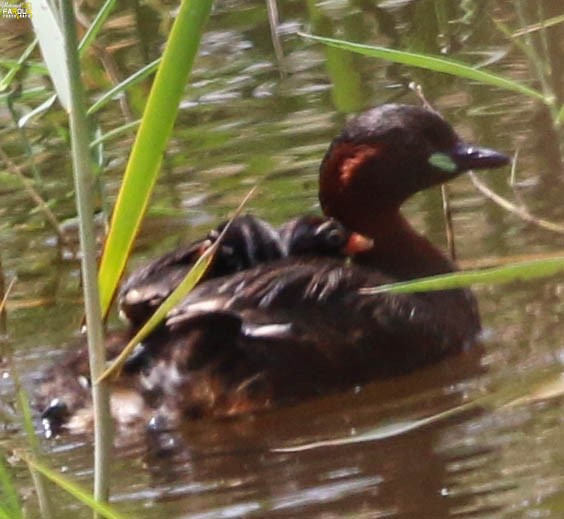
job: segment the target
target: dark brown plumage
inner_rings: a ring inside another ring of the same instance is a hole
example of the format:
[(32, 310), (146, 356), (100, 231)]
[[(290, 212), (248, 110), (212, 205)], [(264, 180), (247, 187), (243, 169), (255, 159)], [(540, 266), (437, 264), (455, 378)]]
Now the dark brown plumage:
[[(461, 289), (417, 294), (360, 294), (361, 289), (389, 282), (454, 271), (456, 266), (443, 253), (410, 226), (398, 209), (411, 194), (447, 181), (468, 170), (499, 167), (508, 163), (507, 157), (494, 151), (467, 145), (437, 113), (422, 108), (400, 105), (384, 105), (353, 118), (331, 145), (321, 165), (319, 195), (323, 212), (348, 230), (334, 233), (322, 219), (319, 224), (325, 231), (316, 235), (316, 225), (290, 223), (265, 241), (262, 226), (249, 242), (240, 236), (235, 238), (236, 260), (243, 259), (236, 268), (216, 271), (170, 312), (159, 331), (151, 335), (143, 345), (142, 362), (132, 364), (128, 376), (140, 390), (147, 407), (174, 422), (201, 416), (223, 416), (267, 408), (276, 403), (296, 400), (381, 377), (404, 373), (472, 346), (481, 327), (476, 302), (470, 291)], [(273, 252), (255, 262), (256, 255), (246, 254), (258, 243)], [(153, 265), (176, 268), (177, 257), (173, 255), (159, 259)], [(201, 251), (201, 241), (184, 255), (189, 265)], [(157, 268), (151, 267), (139, 277), (159, 281)], [(370, 247), (354, 247), (358, 236), (371, 238)], [(122, 301), (135, 283), (127, 282), (122, 292)], [(288, 256), (293, 235), (295, 252)]]

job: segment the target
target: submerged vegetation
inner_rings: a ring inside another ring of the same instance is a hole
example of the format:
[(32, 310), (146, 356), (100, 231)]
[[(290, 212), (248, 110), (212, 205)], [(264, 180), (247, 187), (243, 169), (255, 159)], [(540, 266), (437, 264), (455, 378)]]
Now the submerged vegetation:
[[(106, 317), (148, 204), (173, 130), (179, 106), (186, 100), (186, 85), (212, 5), (212, 0), (184, 0), (174, 17), (163, 17), (162, 24), (173, 24), (162, 57), (155, 58), (150, 51), (151, 41), (144, 42), (144, 64), (124, 78), (116, 78), (89, 62), (95, 55), (105, 64), (109, 58), (96, 43), (117, 7), (114, 0), (107, 0), (98, 10), (78, 45), (69, 26), (73, 11), (69, 0), (63, 2), (63, 25), (60, 21), (61, 14), (45, 0), (33, 4), (34, 25), (44, 57), (42, 61), (32, 37), (18, 59), (1, 58), (0, 91), (12, 124), (8, 138), (0, 147), (0, 154), (6, 171), (3, 175), (14, 190), (23, 185), (41, 217), (50, 225), (62, 251), (68, 245), (63, 218), (72, 213), (69, 193), (51, 200), (42, 164), (45, 147), (37, 146), (37, 128), (44, 129), (72, 147), (82, 251), (84, 296), (86, 302), (88, 330), (96, 336), (90, 339), (93, 389), (103, 388), (102, 317)], [(564, 103), (559, 65), (553, 61), (547, 30), (564, 22), (561, 14), (547, 17), (540, 7), (535, 13), (520, 0), (513, 1), (514, 17), (509, 21), (500, 15), (483, 22), (482, 14), (471, 10), (472, 2), (463, 2), (462, 13), (442, 12), (441, 2), (426, 2), (436, 8), (418, 14), (427, 21), (426, 28), (402, 41), (397, 30), (387, 27), (390, 48), (333, 38), (333, 19), (314, 2), (307, 2), (312, 31), (292, 43), (310, 49), (319, 42), (324, 43), (334, 105), (344, 112), (360, 108), (368, 100), (363, 97), (362, 78), (351, 52), (397, 63), (386, 72), (395, 83), (420, 82), (429, 96), (448, 75), (455, 78), (461, 91), (468, 84), (487, 93), (494, 89), (504, 89), (523, 98), (523, 102), (541, 103), (548, 113), (547, 119), (561, 158)], [(102, 517), (119, 517), (119, 513), (104, 503), (108, 492), (108, 452), (111, 441), (107, 394), (103, 389), (93, 400), (99, 404), (96, 434), (97, 446), (94, 498), (45, 465), (49, 461), (41, 458), (32, 435), (18, 457), (27, 462), (35, 477), (40, 473), (71, 494)], [(466, 286), (476, 282), (492, 284), (556, 275), (564, 270), (564, 256), (553, 256), (519, 263), (508, 257), (510, 265), (452, 275), (445, 281), (419, 281), (404, 287), (384, 287), (391, 290), (408, 289), (437, 290), (450, 286)], [(530, 73), (516, 80), (503, 70), (501, 57), (485, 56), (484, 63), (459, 58), (452, 49), (473, 37), (471, 24), (479, 22), (497, 30), (508, 46), (521, 52)], [(113, 207), (103, 215), (106, 222), (111, 217), (99, 269), (95, 260), (97, 252), (94, 206), (105, 210), (109, 205), (100, 175), (109, 162), (106, 146), (120, 136), (129, 135), (137, 131), (120, 189)], [(22, 518), (20, 494), (6, 463), (0, 463), (0, 517)], [(231, 132), (205, 136), (206, 113), (191, 117), (188, 109), (188, 135), (196, 144), (204, 142), (211, 149), (230, 140)], [(429, 34), (447, 40), (442, 49), (447, 57), (428, 51)], [(273, 165), (259, 154), (250, 168), (258, 177)], [(62, 110), (58, 108), (53, 89), (43, 80), (49, 75), (60, 104), (71, 117), (70, 132)], [(380, 8), (373, 7), (378, 26), (391, 15)], [(453, 34), (453, 15), (463, 16), (457, 23), (461, 34)], [(22, 412), (29, 433), (32, 422), (23, 405)], [(199, 81), (207, 82), (217, 71), (209, 69)], [(197, 273), (187, 280), (186, 290), (197, 281)], [(345, 37), (352, 39), (352, 26), (344, 26)], [(44, 518), (49, 516), (48, 505), (40, 503)], [(82, 58), (83, 74), (73, 56)], [(530, 216), (531, 212), (518, 200), (518, 206)], [(365, 39), (369, 24), (360, 24)], [(156, 72), (147, 100), (148, 83)], [(225, 8), (220, 15), (235, 15)], [(257, 21), (265, 13), (257, 8)], [(205, 261), (198, 265), (200, 273), (205, 266)], [(86, 96), (78, 95), (85, 86)], [(535, 225), (535, 217), (526, 221)]]

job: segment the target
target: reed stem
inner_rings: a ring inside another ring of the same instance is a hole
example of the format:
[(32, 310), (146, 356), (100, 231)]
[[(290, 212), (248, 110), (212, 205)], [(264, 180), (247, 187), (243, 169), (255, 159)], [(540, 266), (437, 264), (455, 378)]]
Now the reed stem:
[[(96, 247), (94, 225), (93, 194), (95, 190), (95, 177), (93, 173), (89, 144), (89, 136), (80, 70), (74, 14), (72, 0), (61, 0), (64, 37), (71, 95), (69, 114), (72, 148), (72, 156), (82, 258), (81, 262), (91, 378), (95, 380), (99, 378), (105, 367), (105, 354), (97, 277)], [(109, 493), (108, 471), (109, 467), (109, 457), (112, 439), (112, 428), (109, 404), (109, 389), (106, 383), (92, 385), (92, 393), (95, 425), (94, 468), (94, 497), (99, 501), (107, 501)]]

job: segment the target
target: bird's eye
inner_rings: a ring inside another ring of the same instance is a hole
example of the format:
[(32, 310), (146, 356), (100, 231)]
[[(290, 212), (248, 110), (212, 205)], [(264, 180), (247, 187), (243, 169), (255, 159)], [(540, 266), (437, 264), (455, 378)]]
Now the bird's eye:
[(339, 226), (334, 220), (330, 219), (330, 220), (324, 222), (316, 228), (314, 235), (321, 238), (323, 242), (331, 247), (340, 246), (346, 241), (345, 237), (345, 233), (344, 229)]
[(339, 229), (332, 229), (327, 235), (327, 241), (329, 245), (336, 246), (342, 244), (344, 241), (344, 236), (343, 232)]

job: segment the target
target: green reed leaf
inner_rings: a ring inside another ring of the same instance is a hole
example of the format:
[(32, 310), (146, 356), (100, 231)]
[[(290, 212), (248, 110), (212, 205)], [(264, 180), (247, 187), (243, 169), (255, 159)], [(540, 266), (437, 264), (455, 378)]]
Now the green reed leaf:
[(161, 60), (160, 57), (154, 61), (143, 67), (123, 81), (113, 87), (105, 93), (88, 109), (87, 114), (89, 116), (96, 112), (121, 93), (130, 87), (140, 82), (155, 71), (159, 65)]
[(518, 281), (525, 281), (552, 276), (564, 272), (564, 255), (550, 258), (520, 262), (501, 267), (494, 267), (486, 269), (453, 273), (428, 277), (413, 281), (395, 283), (360, 289), (360, 293), (369, 295), (387, 292), (392, 293), (410, 293), (443, 290), (466, 287), (477, 284), (499, 284)]
[(106, 316), (123, 271), (136, 234), (138, 230), (156, 180), (163, 155), (170, 136), (187, 79), (196, 55), (204, 26), (211, 10), (212, 0), (184, 0), (173, 26), (154, 82), (149, 96), (139, 131), (130, 156), (123, 181), (114, 211), (100, 266), (99, 281), (102, 313)]
[[(116, 0), (107, 0), (97, 14), (94, 20), (79, 44), (79, 54), (83, 55), (97, 35), (115, 5)], [(14, 65), (12, 65), (9, 71), (0, 82), (0, 92), (4, 91), (11, 82), (24, 63), (26, 67), (38, 69), (36, 73), (47, 73), (47, 69), (41, 65), (30, 63), (28, 59), (37, 44), (36, 38), (28, 47)], [(57, 96), (50, 96), (47, 100), (30, 112), (21, 117), (18, 121), (18, 127), (24, 127), (32, 120), (40, 116), (52, 107)]]
[(40, 45), (42, 56), (47, 67), (61, 105), (68, 111), (70, 110), (70, 88), (69, 77), (64, 39), (61, 24), (60, 14), (52, 6), (48, 0), (31, 0), (33, 14), (31, 17), (32, 24)]
[(404, 435), (413, 431), (437, 422), (459, 415), (477, 407), (478, 400), (474, 400), (469, 402), (423, 418), (415, 419), (386, 421), (381, 424), (359, 433), (325, 440), (318, 440), (313, 442), (303, 443), (291, 446), (274, 448), (270, 449), (273, 453), (293, 453), (309, 451), (322, 448), (333, 448), (337, 446), (354, 445), (369, 442), (370, 443)]
[(189, 271), (178, 286), (160, 306), (129, 342), (119, 356), (114, 360), (110, 366), (95, 382), (96, 384), (107, 379), (111, 376), (119, 373), (127, 358), (136, 346), (154, 330), (166, 316), (171, 309), (181, 302), (184, 298), (197, 284), (204, 275), (212, 262), (219, 247), (224, 237), (231, 226), (234, 219), (238, 217), (248, 201), (253, 195), (256, 189), (256, 186), (247, 194), (219, 235), (213, 244), (206, 250)]
[(95, 138), (90, 144), (90, 148), (94, 148), (104, 142), (113, 139), (117, 136), (130, 131), (135, 130), (140, 126), (141, 120), (138, 119), (124, 124), (105, 133)]
[(23, 517), (19, 495), (4, 460), (4, 452), (0, 450), (0, 494), (2, 497), (2, 502), (0, 506), (0, 517), (7, 517), (13, 519), (19, 519)]
[(17, 127), (21, 128), (25, 127), (29, 122), (37, 118), (51, 108), (55, 102), (58, 97), (54, 94), (38, 106), (20, 118), (17, 122)]
[(219, 241), (204, 252), (204, 253), (196, 262), (179, 285), (159, 307), (129, 342), (120, 354), (95, 382), (97, 384), (120, 372), (126, 360), (136, 346), (151, 333), (173, 307), (181, 301), (183, 297), (193, 289), (208, 269), (214, 257)]
[(107, 0), (98, 12), (95, 18), (89, 27), (86, 33), (81, 40), (78, 49), (80, 57), (82, 56), (96, 37), (104, 23), (116, 4), (116, 0)]
[(36, 37), (28, 46), (17, 61), (17, 63), (13, 65), (0, 82), (0, 92), (5, 91), (10, 85), (13, 80), (21, 69), (23, 65), (29, 57), (35, 48), (38, 42)]
[(511, 36), (517, 37), (534, 32), (543, 30), (550, 27), (560, 24), (564, 23), (564, 15), (558, 15), (542, 21), (522, 28), (514, 32)]
[(543, 94), (520, 83), (495, 74), (478, 69), (460, 62), (431, 55), (390, 49), (383, 47), (360, 44), (324, 37), (309, 34), (299, 33), (302, 37), (331, 46), (368, 56), (380, 58), (397, 63), (426, 69), (476, 81), (523, 94), (533, 98), (548, 102)]
[(102, 516), (108, 519), (125, 519), (125, 516), (116, 511), (113, 507), (105, 503), (98, 501), (88, 492), (78, 485), (52, 469), (32, 458), (27, 456), (23, 456), (24, 461), (34, 470), (40, 473), (46, 478), (54, 483), (59, 487), (67, 492), (79, 501)]

